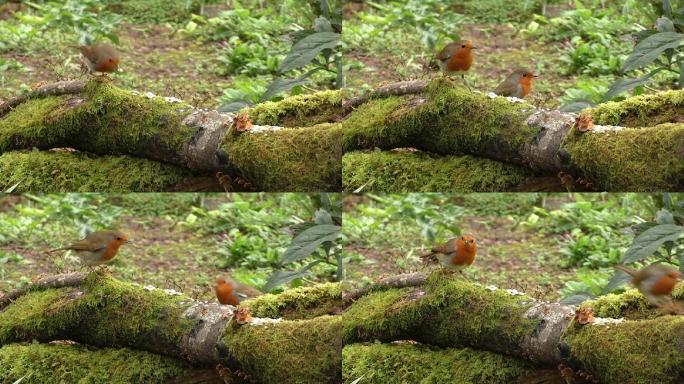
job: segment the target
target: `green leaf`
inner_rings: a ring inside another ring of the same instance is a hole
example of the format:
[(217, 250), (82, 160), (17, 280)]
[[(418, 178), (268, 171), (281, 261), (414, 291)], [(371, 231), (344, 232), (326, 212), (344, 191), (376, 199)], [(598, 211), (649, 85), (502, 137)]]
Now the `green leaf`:
[(250, 107), (252, 104), (248, 102), (243, 100), (238, 100), (240, 101), (234, 101), (220, 106), (218, 109), (219, 112), (236, 112), (244, 108)]
[(333, 30), (332, 25), (330, 21), (324, 17), (319, 17), (314, 20), (313, 27), (316, 33), (317, 32), (333, 32)]
[(626, 273), (622, 271), (616, 271), (616, 272), (606, 286), (603, 288), (602, 293), (603, 294), (611, 293), (631, 280), (631, 276)]
[(680, 89), (684, 89), (684, 61), (683, 59), (680, 63), (680, 68), (679, 87)]
[(321, 261), (315, 261), (296, 271), (278, 271), (269, 277), (268, 281), (264, 284), (263, 289), (265, 292), (269, 292), (281, 285), (288, 283), (293, 280), (298, 278), (303, 277), (309, 274), (308, 270), (320, 262)]
[(563, 106), (560, 109), (561, 112), (578, 112), (587, 108), (589, 108), (595, 106), (595, 103), (588, 101), (577, 101), (570, 103)]
[(595, 298), (595, 295), (593, 295), (589, 293), (583, 293), (581, 294), (577, 294), (573, 295), (563, 298), (560, 302), (560, 304), (565, 305), (575, 305), (580, 304), (585, 301), (588, 300)]
[(316, 68), (309, 71), (300, 77), (295, 79), (281, 78), (277, 78), (274, 82), (270, 84), (268, 88), (261, 97), (259, 101), (267, 101), (281, 93), (290, 91), (293, 88), (297, 86), (302, 85), (308, 82), (308, 78), (314, 73), (321, 68)]
[(674, 222), (674, 218), (672, 213), (665, 209), (660, 209), (656, 214), (656, 222), (659, 224), (675, 224)]
[(640, 78), (632, 79), (628, 78), (624, 78), (620, 79), (613, 83), (608, 91), (604, 94), (602, 98), (602, 102), (610, 101), (617, 96), (624, 92), (627, 92), (650, 81), (651, 77), (656, 73), (660, 71), (660, 69), (658, 69)]
[(333, 224), (333, 222), (332, 217), (330, 213), (323, 209), (319, 209), (314, 213), (315, 219), (316, 224), (320, 225), (325, 224), (329, 224), (329, 225)]
[(661, 17), (657, 19), (655, 24), (656, 28), (659, 32), (675, 32), (675, 29), (674, 24), (669, 18), (665, 17)]
[(281, 74), (290, 70), (302, 67), (310, 63), (319, 53), (325, 49), (332, 49), (336, 47), (340, 40), (340, 34), (331, 32), (319, 32), (307, 36), (295, 44), (289, 54), (283, 61), (278, 69)]
[(669, 0), (662, 0), (663, 10), (663, 14), (668, 17), (671, 17), (672, 15), (672, 8), (671, 4)]
[(280, 265), (283, 265), (298, 261), (307, 257), (317, 248), (326, 241), (334, 241), (340, 236), (341, 232), (340, 226), (326, 224), (314, 226), (305, 230), (296, 236), (288, 248), (283, 254), (280, 259)]
[(345, 80), (343, 68), (343, 63), (342, 56), (343, 55), (339, 54), (335, 56), (336, 74), (336, 82), (335, 86), (337, 89), (341, 89), (345, 87)]
[(672, 32), (662, 32), (650, 36), (639, 43), (634, 50), (626, 60), (622, 69), (622, 72), (626, 72), (643, 67), (649, 64), (659, 57), (666, 49), (677, 48), (684, 39), (684, 34)]
[(631, 246), (625, 253), (621, 262), (627, 264), (641, 260), (651, 255), (667, 241), (674, 241), (678, 239), (684, 231), (684, 226), (680, 226), (669, 224), (660, 224), (645, 231), (635, 238)]

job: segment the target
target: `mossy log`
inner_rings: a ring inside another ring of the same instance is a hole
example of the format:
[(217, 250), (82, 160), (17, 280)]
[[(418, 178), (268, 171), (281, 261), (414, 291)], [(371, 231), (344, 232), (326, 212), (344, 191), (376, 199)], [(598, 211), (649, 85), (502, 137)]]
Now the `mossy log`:
[[(125, 347), (175, 358), (195, 367), (212, 366), (218, 364), (242, 369), (259, 383), (338, 383), (341, 379), (341, 316), (319, 316), (304, 320), (286, 320), (254, 317), (249, 323), (239, 325), (233, 320), (233, 313), (230, 306), (195, 301), (179, 293), (142, 287), (112, 279), (106, 271), (100, 270), (81, 277), (53, 277), (38, 283), (18, 294), (11, 294), (11, 300), (0, 300), (6, 304), (0, 308), (0, 345), (36, 340), (42, 342), (57, 340), (72, 340), (79, 343), (100, 347)], [(328, 297), (335, 287), (326, 287), (317, 292), (320, 297)], [(293, 298), (288, 298), (286, 306), (295, 307)], [(312, 306), (308, 303), (300, 307)]]
[(432, 346), (457, 348), (470, 347), (524, 359), (540, 366), (555, 367), (561, 363), (578, 370), (586, 370), (600, 383), (679, 383), (684, 377), (684, 316), (663, 315), (649, 320), (632, 320), (597, 318), (593, 323), (582, 325), (574, 321), (575, 307), (537, 301), (517, 292), (483, 287), (469, 283), (461, 279), (451, 279), (437, 273), (430, 276), (424, 286), (391, 289), (369, 293), (355, 301), (344, 314), (343, 339), (345, 344), (375, 341), (390, 342), (400, 340), (411, 340)]
[[(619, 103), (609, 103), (584, 111), (583, 115), (590, 116), (596, 125), (590, 131), (582, 132), (576, 123), (576, 115), (540, 109), (519, 100), (487, 95), (457, 87), (447, 79), (436, 79), (429, 83), (419, 82), (424, 87), (411, 87), (405, 84), (366, 99), (351, 112), (343, 123), (342, 145), (345, 159), (363, 150), (409, 148), (444, 156), (472, 155), (528, 168), (537, 174), (554, 175), (561, 171), (588, 180), (596, 190), (633, 191), (684, 190), (684, 91), (667, 91), (652, 95), (638, 96)], [(405, 178), (421, 177), (414, 171)], [(377, 160), (375, 156), (365, 158), (369, 162)], [(356, 168), (367, 168), (355, 161)], [(436, 166), (443, 168), (437, 161), (433, 160)]]
[[(39, 89), (28, 96), (11, 100), (0, 106), (0, 136), (0, 155), (17, 150), (67, 148), (102, 156), (134, 156), (180, 168), (197, 175), (212, 175), (218, 171), (236, 177), (247, 179), (255, 189), (271, 191), (336, 191), (341, 189), (341, 132), (339, 124), (324, 123), (336, 119), (333, 111), (341, 106), (341, 92), (330, 91), (304, 96), (294, 96), (278, 103), (268, 103), (241, 112), (246, 116), (254, 115), (251, 122), (236, 118), (233, 114), (197, 109), (174, 98), (166, 98), (124, 90), (114, 86), (108, 78), (92, 78), (88, 83), (72, 82), (80, 87), (48, 85), (49, 91)], [(292, 127), (257, 125), (261, 122), (291, 124)], [(12, 158), (17, 168), (21, 163)], [(76, 171), (73, 179), (81, 176)], [(99, 165), (92, 161), (93, 169)]]

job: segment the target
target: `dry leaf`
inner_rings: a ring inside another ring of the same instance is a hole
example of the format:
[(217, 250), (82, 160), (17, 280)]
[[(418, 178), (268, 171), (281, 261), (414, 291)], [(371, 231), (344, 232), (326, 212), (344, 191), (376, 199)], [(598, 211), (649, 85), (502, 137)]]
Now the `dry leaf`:
[(593, 309), (590, 307), (585, 307), (587, 308), (578, 309), (575, 314), (575, 318), (579, 324), (583, 324), (581, 325), (592, 323), (594, 320)]
[(252, 321), (251, 312), (250, 308), (248, 307), (240, 307), (234, 311), (233, 314), (233, 319), (236, 323), (240, 325), (248, 323)]
[(249, 131), (252, 127), (252, 123), (250, 118), (248, 114), (246, 113), (241, 113), (235, 117), (234, 123), (236, 128), (237, 133), (238, 132), (242, 132)]
[(575, 121), (575, 126), (578, 130), (580, 132), (586, 132), (592, 130), (594, 126), (593, 120), (591, 116), (586, 114), (582, 114), (577, 117)]

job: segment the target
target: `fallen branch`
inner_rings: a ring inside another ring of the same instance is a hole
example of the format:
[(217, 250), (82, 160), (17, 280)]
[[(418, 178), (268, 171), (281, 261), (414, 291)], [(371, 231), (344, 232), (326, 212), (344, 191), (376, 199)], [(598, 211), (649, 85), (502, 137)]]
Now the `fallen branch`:
[[(600, 190), (684, 190), (684, 125), (680, 122), (684, 100), (684, 91), (670, 91), (629, 99), (620, 103), (608, 103), (584, 112), (584, 117), (576, 124), (576, 115), (539, 109), (520, 100), (483, 94), (456, 87), (447, 80), (437, 79), (432, 81), (422, 93), (368, 99), (351, 113), (343, 123), (343, 135), (342, 144), (345, 154), (363, 150), (409, 148), (444, 156), (458, 156), (467, 154), (525, 167), (537, 173), (554, 176), (560, 172), (568, 173), (578, 179), (586, 179), (593, 188)], [(393, 87), (388, 86), (379, 90), (380, 94)], [(402, 90), (403, 83), (395, 89)]]
[[(664, 342), (677, 339), (684, 335), (684, 316), (661, 316), (654, 319), (633, 321), (620, 319), (596, 318), (593, 322), (583, 325), (574, 320), (575, 308), (554, 303), (538, 302), (518, 292), (477, 286), (460, 279), (449, 279), (434, 273), (423, 286), (371, 292), (355, 301), (344, 314), (343, 336), (345, 344), (362, 342), (408, 340), (439, 347), (470, 347), (524, 359), (539, 365), (555, 367), (562, 363), (574, 369), (587, 371), (601, 383), (648, 382), (675, 383), (684, 376), (684, 357), (676, 343)], [(663, 358), (653, 360), (654, 354)]]
[(46, 85), (33, 90), (30, 92), (17, 96), (6, 101), (0, 105), (0, 118), (1, 118), (15, 107), (28, 100), (34, 98), (38, 98), (46, 96), (56, 96), (68, 94), (77, 94), (84, 90), (85, 85), (85, 81), (63, 81)]
[(345, 306), (349, 305), (355, 300), (371, 292), (392, 288), (401, 288), (419, 286), (423, 285), (427, 280), (427, 274), (419, 272), (414, 273), (404, 274), (384, 278), (368, 286), (346, 293), (342, 294), (342, 300)]
[[(307, 125), (306, 119), (318, 108), (324, 116), (334, 118), (331, 110), (339, 95), (331, 92), (323, 92), (305, 97), (296, 96), (286, 102), (272, 103), (245, 111), (240, 124), (236, 124), (235, 115), (211, 110), (196, 109), (175, 98), (165, 98), (123, 90), (113, 86), (110, 79), (97, 76), (84, 85), (73, 83), (68, 87), (51, 85), (11, 103), (16, 106), (0, 120), (0, 155), (11, 151), (37, 149), (69, 148), (102, 156), (111, 155), (124, 155), (143, 158), (184, 168), (198, 175), (213, 175), (219, 171), (229, 176), (245, 178), (255, 190), (286, 191), (330, 191), (341, 190), (341, 149), (339, 143), (341, 135), (339, 124), (324, 123)], [(256, 119), (272, 122), (283, 121), (302, 124), (292, 128), (268, 125), (259, 125), (249, 119), (249, 112), (254, 113)], [(326, 117), (311, 117), (313, 121), (319, 122)]]
[(127, 347), (172, 357), (198, 367), (220, 365), (240, 367), (259, 382), (298, 383), (302, 382), (335, 383), (340, 382), (341, 368), (341, 316), (321, 316), (305, 320), (286, 320), (255, 317), (241, 325), (233, 320), (232, 307), (192, 300), (177, 292), (137, 286), (112, 279), (103, 269), (82, 278), (81, 275), (43, 280), (38, 285), (60, 287), (41, 290), (30, 289), (22, 294), (11, 294), (17, 298), (0, 310), (0, 346), (25, 341), (73, 340), (79, 343), (102, 347)]

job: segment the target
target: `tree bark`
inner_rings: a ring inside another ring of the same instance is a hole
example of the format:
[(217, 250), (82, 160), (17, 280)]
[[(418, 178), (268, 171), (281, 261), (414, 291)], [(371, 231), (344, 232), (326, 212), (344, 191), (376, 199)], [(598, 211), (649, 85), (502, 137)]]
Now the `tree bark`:
[(286, 320), (254, 317), (251, 321), (241, 325), (233, 321), (233, 307), (195, 301), (177, 292), (137, 286), (112, 279), (104, 269), (86, 275), (68, 275), (42, 279), (28, 290), (8, 294), (0, 300), (6, 305), (0, 309), (0, 346), (25, 341), (37, 340), (43, 342), (58, 340), (69, 340), (100, 347), (127, 347), (172, 357), (199, 367), (220, 364), (231, 367), (240, 367), (261, 383), (297, 383), (301, 382), (340, 383), (341, 363), (340, 316), (320, 316), (305, 320)]
[[(437, 273), (430, 276), (423, 286), (392, 289), (377, 292), (373, 291), (355, 301), (344, 314), (343, 336), (345, 345), (378, 340), (386, 343), (401, 340), (409, 340), (439, 347), (461, 348), (465, 346), (520, 358), (541, 366), (555, 367), (562, 363), (574, 369), (588, 371), (598, 382), (608, 384), (629, 382), (640, 383), (654, 382), (676, 383), (684, 377), (684, 356), (681, 349), (684, 341), (684, 317), (664, 315), (653, 319), (632, 321), (622, 319), (600, 318), (589, 324), (581, 325), (575, 319), (575, 308), (554, 303), (538, 302), (518, 292), (474, 285), (459, 279), (451, 279)], [(657, 355), (663, 358), (652, 359)]]
[[(486, 95), (456, 87), (446, 79), (436, 79), (426, 86), (422, 81), (386, 86), (367, 96), (350, 100), (347, 104), (357, 107), (343, 123), (343, 150), (345, 154), (376, 149), (389, 150), (408, 147), (444, 156), (474, 155), (525, 167), (535, 172), (551, 175), (563, 172), (588, 181), (596, 190), (622, 190), (639, 191), (684, 190), (684, 96), (684, 91), (671, 91), (629, 99), (620, 103), (608, 103), (583, 112), (584, 120), (577, 125), (577, 115), (539, 109), (517, 99)], [(592, 119), (593, 129), (583, 123)], [(380, 168), (377, 177), (383, 178)]]

